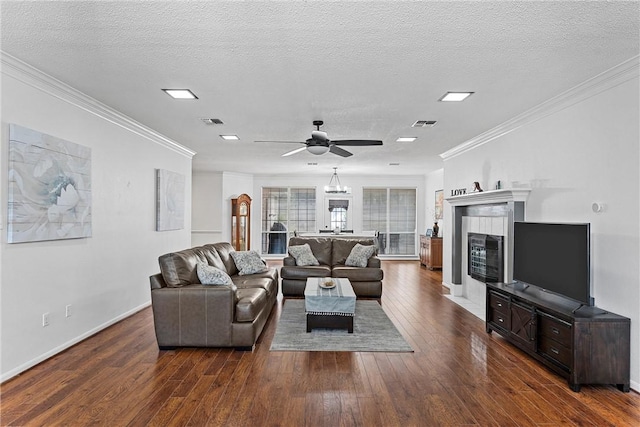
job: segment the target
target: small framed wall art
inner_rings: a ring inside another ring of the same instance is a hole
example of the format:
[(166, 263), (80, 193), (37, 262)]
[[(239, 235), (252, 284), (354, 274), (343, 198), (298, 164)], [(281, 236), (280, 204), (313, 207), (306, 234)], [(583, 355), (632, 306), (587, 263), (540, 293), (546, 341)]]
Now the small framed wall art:
[(185, 192), (185, 176), (178, 173), (162, 169), (156, 169), (156, 231), (180, 230), (184, 228)]
[(443, 206), (444, 194), (443, 190), (439, 190), (435, 191), (435, 200), (434, 211), (435, 213), (434, 218), (436, 221), (442, 219), (443, 219)]

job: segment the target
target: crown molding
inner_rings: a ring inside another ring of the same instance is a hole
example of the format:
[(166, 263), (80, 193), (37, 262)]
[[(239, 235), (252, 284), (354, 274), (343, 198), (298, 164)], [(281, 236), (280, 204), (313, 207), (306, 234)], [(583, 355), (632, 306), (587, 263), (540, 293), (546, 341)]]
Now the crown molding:
[(560, 94), (469, 140), (441, 154), (440, 157), (445, 161), (471, 150), (545, 117), (556, 113), (593, 96), (619, 85), (640, 75), (640, 54)]
[(0, 50), (1, 73), (12, 78), (90, 113), (95, 115), (128, 131), (189, 158), (194, 156), (196, 152), (147, 127), (112, 108), (83, 93), (26, 63)]

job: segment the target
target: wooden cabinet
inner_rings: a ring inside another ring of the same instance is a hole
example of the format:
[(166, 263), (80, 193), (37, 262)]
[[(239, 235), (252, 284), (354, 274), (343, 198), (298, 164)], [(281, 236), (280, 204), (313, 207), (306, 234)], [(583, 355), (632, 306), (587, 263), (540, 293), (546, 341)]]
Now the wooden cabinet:
[(442, 269), (442, 238), (424, 236), (420, 236), (420, 263), (431, 270), (436, 269)]
[[(488, 323), (496, 327), (501, 334), (506, 336), (512, 340), (517, 341), (520, 347), (524, 347), (530, 349), (534, 349), (536, 336), (536, 314), (535, 309), (531, 306), (518, 301), (513, 301), (506, 295), (491, 290), (487, 295), (487, 304), (488, 308), (487, 315)], [(492, 330), (488, 328), (488, 333)]]
[(231, 220), (231, 242), (230, 242), (236, 251), (246, 251), (250, 249), (250, 213), (251, 199), (248, 195), (244, 194), (232, 199)]
[(579, 391), (582, 384), (615, 384), (623, 391), (628, 392), (630, 385), (630, 319), (593, 307), (579, 307), (577, 303), (562, 297), (545, 292), (534, 286), (517, 287), (500, 283), (487, 283), (486, 324), (487, 332), (495, 331), (555, 372), (567, 378), (570, 388), (574, 391)]

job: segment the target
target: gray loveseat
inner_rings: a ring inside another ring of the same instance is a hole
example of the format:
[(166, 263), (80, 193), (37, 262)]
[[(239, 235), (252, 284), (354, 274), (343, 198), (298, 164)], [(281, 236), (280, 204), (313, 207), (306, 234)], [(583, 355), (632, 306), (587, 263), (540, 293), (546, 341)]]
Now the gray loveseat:
[(290, 255), (284, 258), (280, 273), (282, 280), (282, 292), (284, 297), (303, 297), (307, 278), (312, 277), (326, 277), (349, 278), (357, 298), (370, 298), (380, 300), (382, 293), (382, 287), (383, 271), (381, 267), (380, 259), (376, 256), (376, 252), (368, 259), (366, 267), (358, 267), (346, 266), (345, 263), (355, 245), (359, 243), (366, 246), (375, 246), (374, 240), (365, 238), (304, 237), (292, 237), (289, 242), (289, 246), (295, 246), (309, 244), (312, 252), (320, 265), (316, 266), (298, 266), (294, 257)]
[[(160, 256), (159, 261), (161, 273), (150, 276), (152, 306), (157, 340), (161, 350), (178, 346), (199, 347), (235, 347), (245, 349), (252, 349), (261, 333), (275, 303), (278, 292), (278, 270), (270, 267), (266, 272), (247, 275), (238, 275), (239, 271), (231, 254), (234, 250), (230, 243), (223, 242), (196, 247)], [(233, 281), (233, 285), (204, 285), (200, 283), (197, 272), (197, 265), (200, 261), (225, 271)]]

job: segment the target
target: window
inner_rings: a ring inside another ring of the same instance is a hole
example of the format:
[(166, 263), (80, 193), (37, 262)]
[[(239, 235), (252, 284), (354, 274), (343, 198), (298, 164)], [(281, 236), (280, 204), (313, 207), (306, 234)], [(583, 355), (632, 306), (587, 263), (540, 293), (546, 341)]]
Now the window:
[(261, 232), (262, 236), (261, 249), (263, 254), (287, 254), (287, 242), (294, 232), (308, 232), (316, 229), (316, 188), (299, 188), (280, 187), (276, 188), (262, 188)]
[(347, 228), (347, 208), (334, 208), (330, 213), (331, 216), (330, 221), (330, 229), (335, 230), (336, 228), (345, 229)]
[(344, 230), (348, 228), (348, 216), (349, 200), (343, 199), (328, 199), (329, 209), (329, 229), (334, 230), (337, 228)]
[(416, 255), (416, 189), (408, 189), (378, 188), (372, 189), (363, 188), (363, 231), (377, 231), (379, 235), (380, 254), (393, 255)]

